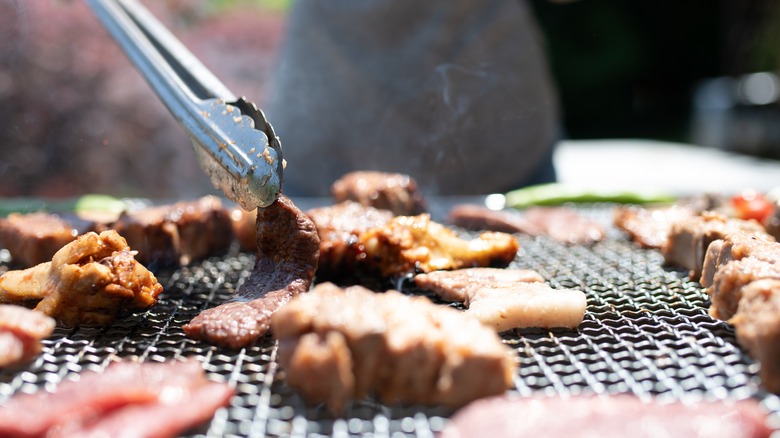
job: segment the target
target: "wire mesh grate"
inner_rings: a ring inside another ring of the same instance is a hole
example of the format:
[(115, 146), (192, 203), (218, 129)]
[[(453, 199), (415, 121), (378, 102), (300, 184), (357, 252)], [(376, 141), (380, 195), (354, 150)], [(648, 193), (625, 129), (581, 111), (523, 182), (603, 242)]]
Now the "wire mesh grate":
[[(659, 251), (640, 249), (612, 229), (608, 239), (590, 247), (562, 245), (544, 237), (518, 236), (522, 246), (512, 266), (537, 270), (555, 287), (576, 288), (586, 292), (588, 303), (585, 319), (578, 329), (517, 329), (503, 334), (504, 341), (517, 351), (520, 365), (513, 389), (523, 395), (538, 393), (567, 395), (632, 393), (643, 398), (759, 399), (775, 420), (780, 412), (779, 398), (762, 390), (757, 364), (738, 346), (732, 327), (707, 315), (708, 298), (698, 283), (689, 281), (684, 273), (665, 268)], [(233, 251), (225, 257), (208, 259), (189, 266), (155, 272), (165, 289), (158, 304), (148, 311), (130, 315), (105, 328), (56, 328), (54, 335), (45, 341), (42, 354), (22, 368), (0, 370), (0, 403), (17, 393), (48, 389), (84, 370), (103, 370), (110, 361), (123, 357), (143, 361), (161, 361), (185, 357), (199, 358), (211, 379), (228, 382), (238, 391), (228, 408), (219, 411), (210, 423), (189, 434), (193, 436), (395, 436), (433, 436), (443, 428), (453, 411), (440, 407), (385, 405), (371, 399), (353, 401), (342, 416), (334, 419), (323, 406), (308, 406), (295, 390), (285, 384), (283, 370), (277, 365), (275, 343), (270, 335), (255, 346), (237, 351), (221, 349), (187, 338), (180, 327), (205, 308), (223, 302), (245, 281), (253, 265), (254, 255)], [(402, 285), (405, 293), (422, 293), (407, 282)]]

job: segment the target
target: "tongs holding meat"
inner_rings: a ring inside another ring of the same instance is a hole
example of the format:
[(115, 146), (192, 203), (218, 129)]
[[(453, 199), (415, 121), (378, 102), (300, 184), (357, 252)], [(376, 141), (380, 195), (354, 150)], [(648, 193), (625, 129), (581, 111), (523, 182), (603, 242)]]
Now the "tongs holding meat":
[(280, 141), (262, 111), (244, 98), (238, 98), (223, 84), (169, 31), (145, 8), (135, 0), (85, 0), (98, 18), (119, 44), (174, 116), (191, 137), (200, 165), (210, 177), (213, 185), (247, 210), (268, 206), (276, 200), (281, 190), (284, 165)]

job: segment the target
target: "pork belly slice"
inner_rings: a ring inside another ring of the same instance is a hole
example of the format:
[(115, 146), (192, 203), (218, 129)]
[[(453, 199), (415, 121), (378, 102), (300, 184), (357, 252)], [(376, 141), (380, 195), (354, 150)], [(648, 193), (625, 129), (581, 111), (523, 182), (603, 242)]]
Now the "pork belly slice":
[(54, 329), (56, 324), (55, 320), (41, 313), (17, 305), (0, 305), (0, 368), (19, 364), (27, 361), (38, 354), (42, 348), (40, 341), (50, 336)]
[(382, 402), (436, 405), (458, 407), (478, 398), (502, 393), (511, 386), (517, 366), (513, 351), (504, 344), (495, 332), (455, 309), (434, 304), (424, 297), (410, 297), (393, 290), (377, 294), (359, 285), (343, 289), (329, 283), (321, 283), (310, 292), (297, 297), (277, 312), (272, 319), (273, 330), (279, 341), (279, 361), (285, 372), (287, 382), (298, 390), (310, 404), (325, 403), (334, 414), (340, 413), (349, 400), (375, 394)]
[(5, 272), (0, 278), (0, 303), (36, 303), (35, 310), (55, 319), (61, 324), (68, 326), (83, 325), (104, 325), (113, 322), (116, 317), (126, 311), (145, 309), (154, 305), (163, 288), (152, 273), (134, 259), (135, 253), (116, 231), (110, 230), (98, 234), (94, 232), (85, 233), (56, 252), (51, 261), (23, 270)]
[(226, 252), (233, 239), (233, 225), (228, 209), (224, 208), (220, 199), (213, 196), (206, 196), (193, 201), (184, 201), (169, 205), (149, 207), (123, 213), (114, 225), (114, 229), (127, 239), (129, 245), (138, 251), (137, 259), (145, 264), (156, 263), (162, 265), (186, 265), (192, 261), (215, 255), (220, 255)]
[(656, 400), (642, 401), (638, 397), (626, 395), (557, 397), (537, 395), (529, 397), (506, 396), (492, 397), (475, 401), (457, 412), (441, 433), (441, 438), (477, 437), (478, 436), (527, 438), (552, 437), (648, 438), (669, 437), (726, 438), (768, 438), (772, 433), (766, 422), (766, 413), (755, 400), (732, 401), (664, 402)]
[[(120, 432), (143, 436), (167, 437), (177, 435), (211, 417), (219, 407), (226, 405), (234, 390), (229, 385), (209, 381), (198, 361), (191, 360), (156, 363), (113, 362), (103, 372), (89, 371), (82, 372), (77, 380), (64, 380), (51, 392), (40, 390), (34, 394), (18, 393), (0, 407), (0, 436), (8, 437), (63, 436), (120, 436), (118, 426), (126, 427)], [(88, 435), (88, 432), (111, 432), (107, 434)]]
[(484, 232), (472, 239), (462, 239), (452, 230), (430, 219), (430, 215), (422, 214), (417, 216), (397, 216), (383, 226), (373, 228), (360, 234), (359, 240), (364, 246), (365, 252), (364, 264), (370, 269), (375, 271), (386, 277), (399, 276), (417, 272), (426, 272), (474, 267), (505, 267), (513, 260), (519, 248), (519, 243), (515, 237), (508, 233), (492, 232)]
[(252, 272), (247, 280), (230, 300), (216, 307), (204, 310), (182, 328), (189, 337), (214, 344), (237, 349), (252, 345), (268, 332), (272, 315), (293, 297), (309, 289), (317, 267), (320, 241), (314, 223), (286, 197), (281, 196), (268, 207), (258, 209), (256, 227), (256, 261)]
[(422, 193), (418, 189), (417, 182), (408, 175), (397, 173), (391, 173), (375, 171), (356, 171), (345, 174), (332, 184), (331, 191), (336, 202), (353, 201), (362, 205), (391, 211), (394, 215), (410, 216), (424, 213), (427, 208), (427, 204)]
[(422, 289), (432, 291), (444, 300), (451, 302), (464, 302), (469, 300), (468, 292), (475, 286), (495, 284), (545, 282), (544, 278), (537, 272), (529, 269), (477, 268), (466, 268), (449, 271), (436, 271), (415, 275), (414, 280), (415, 284)]
[(344, 201), (334, 205), (310, 209), (306, 213), (315, 224), (320, 240), (319, 258), (317, 274), (319, 279), (333, 279), (348, 276), (360, 270), (359, 265), (365, 253), (364, 244), (357, 239), (361, 233), (370, 229), (387, 224), (394, 216), (390, 211), (363, 205), (353, 201)]
[(752, 282), (743, 288), (737, 312), (729, 321), (734, 326), (738, 342), (760, 363), (760, 375), (765, 386), (772, 392), (776, 393), (780, 392), (780, 279), (763, 279)]
[(758, 222), (729, 218), (716, 212), (705, 212), (700, 215), (682, 219), (671, 224), (665, 244), (662, 251), (666, 265), (679, 267), (688, 271), (690, 280), (697, 280), (701, 278), (705, 254), (710, 243), (718, 239), (722, 239), (731, 234), (743, 231), (767, 234)]
[(414, 279), (416, 286), (432, 291), (446, 300), (463, 302), (467, 308), (466, 313), (499, 332), (516, 328), (539, 327), (549, 328), (560, 327), (575, 328), (582, 322), (587, 304), (585, 294), (579, 290), (565, 289), (556, 290), (545, 284), (542, 276), (532, 270), (510, 269), (473, 268), (450, 271), (439, 271), (416, 275)]
[(15, 265), (22, 267), (31, 267), (49, 261), (58, 250), (68, 243), (74, 241), (77, 236), (96, 229), (96, 223), (78, 218), (76, 215), (64, 215), (42, 212), (26, 214), (13, 213), (4, 218), (0, 218), (0, 246), (8, 250)]

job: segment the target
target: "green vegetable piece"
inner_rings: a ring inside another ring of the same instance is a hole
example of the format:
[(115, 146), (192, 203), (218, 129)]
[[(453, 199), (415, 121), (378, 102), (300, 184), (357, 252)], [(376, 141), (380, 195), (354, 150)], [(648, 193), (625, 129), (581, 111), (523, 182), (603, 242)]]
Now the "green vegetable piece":
[(675, 201), (676, 197), (666, 192), (636, 191), (624, 191), (618, 190), (612, 191), (584, 189), (560, 183), (548, 183), (516, 189), (505, 194), (505, 207), (516, 208), (523, 208), (531, 206), (539, 206), (560, 205), (566, 203), (595, 203), (604, 202), (626, 204), (670, 203)]

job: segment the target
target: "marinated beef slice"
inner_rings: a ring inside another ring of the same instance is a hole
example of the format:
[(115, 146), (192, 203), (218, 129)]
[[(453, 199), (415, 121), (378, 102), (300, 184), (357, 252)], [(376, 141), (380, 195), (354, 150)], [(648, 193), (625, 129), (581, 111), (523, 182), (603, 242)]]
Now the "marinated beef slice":
[(54, 254), (66, 244), (73, 241), (78, 236), (87, 232), (96, 230), (97, 223), (81, 219), (74, 215), (64, 215), (42, 212), (26, 214), (13, 213), (4, 218), (0, 218), (0, 247), (7, 249), (12, 257), (12, 262), (16, 265), (23, 268), (31, 267), (51, 260)]
[(766, 388), (775, 393), (780, 393), (780, 279), (760, 279), (743, 287), (737, 311), (729, 322), (734, 326), (738, 342), (759, 362), (760, 366), (759, 372), (763, 383)]
[(332, 184), (331, 191), (336, 203), (347, 201), (353, 201), (362, 205), (391, 211), (394, 215), (411, 216), (426, 212), (427, 204), (414, 179), (405, 174), (370, 171), (356, 171), (344, 175)]

